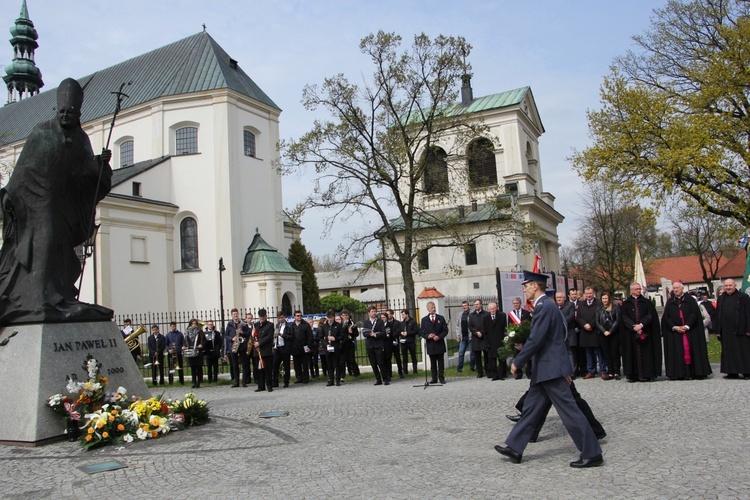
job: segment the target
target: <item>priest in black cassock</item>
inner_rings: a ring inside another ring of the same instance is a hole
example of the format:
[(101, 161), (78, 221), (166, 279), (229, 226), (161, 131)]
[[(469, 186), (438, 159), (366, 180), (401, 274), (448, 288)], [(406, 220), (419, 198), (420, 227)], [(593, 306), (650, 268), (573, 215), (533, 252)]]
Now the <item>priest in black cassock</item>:
[(707, 346), (702, 317), (697, 301), (692, 297), (684, 292), (684, 285), (678, 281), (673, 284), (674, 296), (667, 301), (661, 321), (666, 374), (671, 380), (704, 379), (712, 372), (708, 358)]
[(713, 326), (717, 336), (722, 343), (721, 364), (721, 372), (727, 374), (724, 378), (739, 378), (739, 374), (743, 374), (746, 379), (750, 379), (750, 297), (741, 291), (736, 289), (735, 281), (727, 278), (724, 282), (724, 293), (718, 297), (716, 318), (718, 324)]
[(662, 350), (659, 318), (655, 307), (651, 301), (642, 296), (642, 286), (636, 282), (630, 285), (631, 296), (624, 301), (620, 310), (621, 314), (620, 336), (623, 370), (628, 382), (647, 381), (652, 381), (661, 375), (662, 359)]

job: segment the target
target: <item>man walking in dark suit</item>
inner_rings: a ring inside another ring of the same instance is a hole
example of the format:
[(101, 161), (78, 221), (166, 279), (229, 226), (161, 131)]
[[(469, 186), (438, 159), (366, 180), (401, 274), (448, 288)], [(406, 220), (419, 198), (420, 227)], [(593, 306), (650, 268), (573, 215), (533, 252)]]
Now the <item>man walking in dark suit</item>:
[(426, 306), (429, 313), (421, 321), (420, 335), (426, 342), (426, 352), (430, 358), (430, 366), (432, 378), (430, 383), (438, 383), (445, 384), (444, 371), (444, 355), (447, 350), (444, 338), (448, 335), (448, 327), (444, 317), (436, 313), (436, 307), (433, 301), (429, 301)]
[(568, 354), (565, 340), (566, 332), (565, 319), (557, 306), (545, 296), (547, 276), (541, 274), (524, 271), (524, 291), (528, 299), (534, 302), (534, 313), (532, 321), (530, 337), (514, 361), (511, 370), (513, 375), (533, 356), (533, 364), (532, 385), (529, 391), (521, 418), (505, 440), (506, 446), (496, 445), (495, 450), (508, 457), (515, 463), (521, 463), (522, 454), (531, 438), (548, 402), (552, 403), (581, 454), (579, 460), (570, 463), (570, 467), (579, 468), (598, 466), (603, 464), (602, 451), (592, 429), (576, 404), (569, 386), (573, 371)]
[(482, 329), (486, 336), (487, 342), (489, 362), (487, 368), (488, 377), (492, 377), (493, 381), (505, 379), (507, 369), (505, 357), (498, 359), (498, 349), (502, 346), (506, 328), (506, 315), (498, 311), (498, 306), (496, 302), (491, 302), (488, 306), (489, 312), (484, 319), (484, 325)]

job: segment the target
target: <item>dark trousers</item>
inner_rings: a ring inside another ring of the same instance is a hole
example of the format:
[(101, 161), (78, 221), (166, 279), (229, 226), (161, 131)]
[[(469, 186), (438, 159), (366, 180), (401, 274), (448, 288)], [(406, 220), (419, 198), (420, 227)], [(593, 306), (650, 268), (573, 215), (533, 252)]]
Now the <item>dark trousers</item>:
[(194, 358), (189, 358), (189, 365), (191, 369), (191, 374), (192, 384), (194, 388), (199, 388), (201, 383), (203, 382), (203, 356), (202, 354)]
[[(604, 434), (605, 430), (601, 424), (596, 418), (587, 402), (583, 399), (573, 383), (570, 384), (570, 389), (576, 404), (583, 414), (594, 432), (594, 434), (598, 436)], [(541, 430), (546, 420), (551, 404), (549, 404), (546, 411), (541, 419), (538, 423), (532, 436), (531, 440), (536, 441)], [(517, 403), (516, 408), (519, 412), (523, 412), (525, 401), (529, 391), (527, 390)]]
[(618, 333), (613, 333), (608, 336), (601, 336), (601, 345), (604, 353), (605, 361), (607, 368), (607, 373), (610, 375), (620, 375), (620, 370), (621, 366), (620, 361), (621, 358), (620, 353), (620, 341)]
[(393, 371), (391, 362), (392, 358), (393, 348), (391, 341), (387, 338), (384, 342), (383, 357), (382, 371), (384, 380), (390, 381), (392, 378), (392, 373)]
[[(159, 375), (159, 383), (163, 386), (165, 382), (164, 373), (164, 356), (163, 351), (159, 353), (150, 355), (150, 361), (152, 364), (151, 368), (152, 370), (152, 381), (154, 385), (157, 385), (157, 370)], [(157, 360), (159, 364), (157, 366)]]
[(273, 386), (278, 387), (279, 385), (280, 369), (283, 362), (284, 372), (283, 381), (285, 386), (288, 386), (290, 381), (290, 353), (284, 349), (278, 349), (274, 351), (273, 362)]
[(329, 383), (338, 383), (343, 377), (343, 368), (344, 364), (341, 360), (341, 355), (340, 351), (333, 351), (335, 352), (330, 352), (325, 356), (327, 365), (327, 371)]
[(207, 369), (207, 382), (209, 383), (218, 381), (219, 366), (219, 353), (211, 351), (206, 353), (205, 357)]
[(505, 379), (507, 372), (507, 365), (506, 358), (500, 359), (496, 356), (489, 355), (489, 361), (488, 365), (487, 370), (488, 377), (496, 378)]
[(177, 373), (180, 384), (184, 384), (184, 367), (183, 356), (180, 351), (175, 354), (177, 355), (168, 355), (169, 368), (168, 375), (168, 379), (170, 386), (174, 381), (174, 373)]
[(241, 348), (238, 357), (239, 362), (238, 364), (242, 371), (242, 384), (246, 385), (251, 383), (251, 356), (247, 355), (246, 349)]
[[(257, 360), (258, 364), (258, 369), (256, 377), (257, 387), (261, 390), (268, 390), (270, 393), (273, 389), (273, 363), (272, 359), (263, 358), (263, 367), (260, 367), (260, 359), (254, 356), (254, 360)], [(267, 358), (272, 358), (272, 356), (267, 356)]]
[(229, 352), (227, 356), (230, 366), (230, 376), (233, 382), (233, 385), (239, 385), (239, 356), (237, 353), (233, 353)]
[(371, 367), (376, 377), (376, 381), (382, 382), (385, 376), (382, 372), (384, 360), (384, 349), (367, 349), (368, 358), (370, 362)]
[(587, 373), (587, 364), (586, 353), (585, 348), (578, 346), (570, 348), (574, 351), (575, 355), (574, 374), (579, 375), (583, 375)]
[(480, 377), (484, 376), (484, 368), (489, 369), (489, 355), (487, 350), (483, 350), (479, 351), (474, 351), (475, 355), (477, 374)]
[(391, 346), (390, 355), (387, 354), (386, 364), (391, 372), (392, 375), (392, 365), (391, 360), (395, 358), (395, 362), (399, 376), (403, 377), (404, 374), (402, 366), (400, 348), (398, 344), (394, 345), (391, 341)]
[(344, 375), (348, 372), (350, 375), (358, 377), (360, 374), (360, 370), (358, 365), (356, 361), (356, 343), (349, 343), (346, 347), (342, 348), (341, 356), (346, 368)]
[(308, 354), (309, 360), (309, 372), (310, 376), (315, 377), (319, 377), (318, 348), (316, 344), (312, 348), (311, 353)]
[(432, 383), (436, 383), (439, 379), (441, 383), (444, 381), (444, 353), (439, 354), (429, 354), (430, 362), (430, 367), (431, 373)]
[(550, 405), (554, 405), (556, 410), (567, 430), (581, 454), (581, 458), (590, 459), (602, 453), (601, 448), (591, 426), (577, 405), (569, 384), (563, 377), (532, 384), (524, 402), (521, 418), (511, 431), (505, 441), (508, 446), (518, 453), (523, 453), (528, 443), (534, 435), (539, 425), (549, 410)]
[(302, 353), (294, 354), (294, 367), (296, 380), (306, 384), (309, 380), (310, 371), (309, 365), (310, 353)]
[(408, 374), (408, 356), (410, 354), (413, 368), (413, 373), (418, 373), (417, 366), (416, 343), (404, 343), (400, 344), (401, 352), (401, 357), (403, 365), (403, 370), (404, 374)]
[(322, 354), (320, 355), (321, 367), (321, 372), (322, 370), (324, 376), (328, 378), (328, 358), (327, 354)]

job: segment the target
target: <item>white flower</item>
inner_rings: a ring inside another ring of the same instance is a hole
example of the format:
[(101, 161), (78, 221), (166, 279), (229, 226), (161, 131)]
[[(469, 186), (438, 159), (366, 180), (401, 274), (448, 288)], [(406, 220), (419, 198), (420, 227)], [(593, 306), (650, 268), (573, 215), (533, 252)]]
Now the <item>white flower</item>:
[(79, 383), (71, 379), (66, 386), (66, 390), (67, 389), (69, 393), (77, 393), (79, 390)]
[(136, 437), (137, 435), (138, 439), (143, 440), (147, 439), (148, 435), (149, 435), (143, 428), (139, 428), (136, 432)]
[(133, 438), (131, 434), (125, 434), (123, 437), (123, 441), (126, 443), (131, 443), (133, 442)]
[(514, 337), (516, 332), (514, 331), (509, 333), (509, 337), (513, 338)]
[(124, 387), (120, 386), (117, 390), (117, 394), (124, 396), (126, 395), (127, 391), (128, 390)]

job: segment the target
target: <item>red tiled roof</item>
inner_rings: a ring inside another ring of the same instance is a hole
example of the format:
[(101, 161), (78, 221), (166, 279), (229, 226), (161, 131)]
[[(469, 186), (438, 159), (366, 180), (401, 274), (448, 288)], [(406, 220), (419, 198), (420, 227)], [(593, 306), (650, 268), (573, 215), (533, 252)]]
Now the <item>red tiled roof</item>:
[[(418, 299), (435, 298), (441, 298), (445, 296), (434, 287), (427, 287), (419, 294)], [(744, 273), (744, 268), (743, 271)]]
[[(681, 281), (687, 284), (703, 282), (702, 272), (697, 254), (692, 256), (658, 259), (645, 263), (647, 283), (652, 285), (661, 284), (661, 277), (674, 281)], [(716, 274), (718, 279), (737, 278), (741, 279), (744, 274), (746, 259), (746, 252), (737, 252), (730, 258), (722, 257), (721, 266)]]

